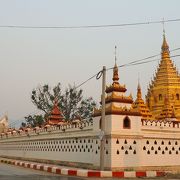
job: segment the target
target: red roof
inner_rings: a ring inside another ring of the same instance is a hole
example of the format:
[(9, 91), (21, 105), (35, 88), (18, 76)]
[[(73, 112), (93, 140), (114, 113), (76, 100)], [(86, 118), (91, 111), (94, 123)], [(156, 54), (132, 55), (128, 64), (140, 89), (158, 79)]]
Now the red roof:
[(57, 99), (56, 101), (55, 99), (54, 105), (51, 112), (49, 117), (48, 120), (48, 124), (58, 124), (60, 122), (64, 121), (64, 117), (58, 105)]

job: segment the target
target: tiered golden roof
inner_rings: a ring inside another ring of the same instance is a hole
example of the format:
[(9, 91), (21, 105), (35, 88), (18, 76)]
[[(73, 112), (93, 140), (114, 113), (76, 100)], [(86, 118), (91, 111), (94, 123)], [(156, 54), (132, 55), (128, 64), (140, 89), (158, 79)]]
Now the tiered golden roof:
[(139, 83), (138, 82), (137, 92), (137, 96), (135, 101), (132, 106), (133, 108), (134, 109), (135, 109), (139, 112), (141, 113), (142, 119), (149, 120), (153, 119), (152, 116), (152, 115), (149, 109), (142, 98), (141, 88)]
[[(137, 110), (132, 108), (133, 99), (131, 95), (127, 96), (124, 95), (126, 91), (125, 85), (120, 85), (119, 81), (118, 70), (117, 64), (115, 62), (115, 65), (113, 69), (113, 79), (112, 77), (113, 82), (112, 85), (106, 87), (106, 93), (107, 93), (105, 101), (106, 102), (106, 106), (105, 109), (106, 115), (108, 114), (112, 114), (129, 115), (140, 116), (140, 114)], [(94, 112), (94, 116), (100, 116), (101, 114), (101, 108), (99, 109), (95, 109)]]
[[(158, 120), (162, 113), (162, 110), (165, 111), (165, 109), (169, 110), (169, 108), (174, 109), (177, 118), (180, 119), (180, 77), (170, 57), (169, 47), (167, 42), (166, 39), (165, 34), (163, 34), (163, 43), (161, 49), (161, 60), (158, 68), (154, 78), (149, 86), (148, 91), (146, 98), (146, 101), (149, 108), (152, 113), (152, 115)], [(168, 109), (164, 107), (165, 101), (167, 101), (169, 107)]]
[(113, 82), (112, 85), (106, 87), (106, 93), (109, 93), (114, 91), (115, 92), (126, 92), (126, 88), (125, 85), (120, 85), (119, 81), (118, 68), (116, 62), (115, 63), (113, 70), (113, 79), (112, 77)]
[(175, 112), (174, 108), (170, 105), (169, 101), (166, 97), (165, 100), (164, 107), (162, 109), (161, 113), (157, 118), (157, 119), (162, 120), (166, 120), (167, 118), (167, 120), (176, 118)]

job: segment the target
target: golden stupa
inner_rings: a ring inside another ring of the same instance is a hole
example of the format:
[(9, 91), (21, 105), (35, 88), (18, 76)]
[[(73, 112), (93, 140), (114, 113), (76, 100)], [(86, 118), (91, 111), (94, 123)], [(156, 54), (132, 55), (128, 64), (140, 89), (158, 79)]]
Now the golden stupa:
[(163, 43), (161, 49), (161, 60), (157, 69), (154, 79), (150, 83), (146, 97), (146, 102), (154, 118), (157, 119), (175, 118), (180, 121), (180, 76), (170, 57), (169, 47), (164, 32), (163, 37)]
[[(121, 85), (119, 82), (118, 67), (116, 63), (116, 56), (115, 59), (115, 64), (113, 70), (113, 79), (112, 77), (113, 82), (111, 85), (107, 86), (106, 87), (105, 107), (105, 114), (108, 115), (122, 115), (135, 116), (139, 116), (141, 115), (140, 112), (132, 107), (133, 101), (132, 95), (126, 96), (126, 94), (125, 94), (127, 90), (125, 86), (126, 85)], [(97, 109), (95, 107), (94, 112), (94, 117), (102, 115), (101, 114), (101, 108)]]
[(135, 101), (134, 102), (132, 106), (134, 110), (135, 108), (139, 113), (140, 111), (143, 120), (150, 120), (154, 119), (152, 117), (152, 115), (149, 109), (142, 98), (142, 94), (141, 89), (139, 82), (138, 83), (137, 92), (137, 96)]

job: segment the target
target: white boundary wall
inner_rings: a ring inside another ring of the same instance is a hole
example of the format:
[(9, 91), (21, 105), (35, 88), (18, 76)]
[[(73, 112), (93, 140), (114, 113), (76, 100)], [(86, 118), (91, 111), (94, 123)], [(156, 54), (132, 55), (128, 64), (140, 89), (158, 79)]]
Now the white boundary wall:
[[(169, 122), (169, 123), (145, 121), (141, 122), (141, 118), (137, 116), (128, 116), (132, 126), (128, 129), (124, 129), (123, 122), (126, 116), (124, 115), (106, 115), (105, 132), (106, 136), (105, 145), (105, 167), (109, 169), (122, 168), (133, 168), (161, 166), (180, 166), (180, 129), (178, 123)], [(75, 126), (51, 127), (44, 130), (32, 130), (25, 132), (3, 134), (0, 138), (0, 156), (24, 158), (42, 160), (49, 160), (61, 162), (76, 163), (81, 163), (97, 167), (99, 166), (100, 146), (99, 134), (100, 134), (99, 124), (100, 117), (95, 117), (93, 123), (82, 123)]]

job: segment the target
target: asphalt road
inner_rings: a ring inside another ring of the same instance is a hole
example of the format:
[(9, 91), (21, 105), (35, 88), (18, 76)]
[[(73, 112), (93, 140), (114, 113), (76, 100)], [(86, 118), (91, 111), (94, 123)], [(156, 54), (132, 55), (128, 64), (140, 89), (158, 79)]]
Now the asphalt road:
[(74, 177), (60, 175), (57, 175), (55, 174), (42, 171), (35, 170), (18, 166), (11, 165), (2, 163), (0, 163), (0, 180), (103, 180), (101, 179), (109, 180), (113, 180), (117, 178), (92, 178)]
[(84, 180), (88, 178), (73, 177), (65, 176), (63, 176), (54, 174), (41, 171), (39, 171), (31, 169), (6, 164), (0, 163), (0, 180)]

